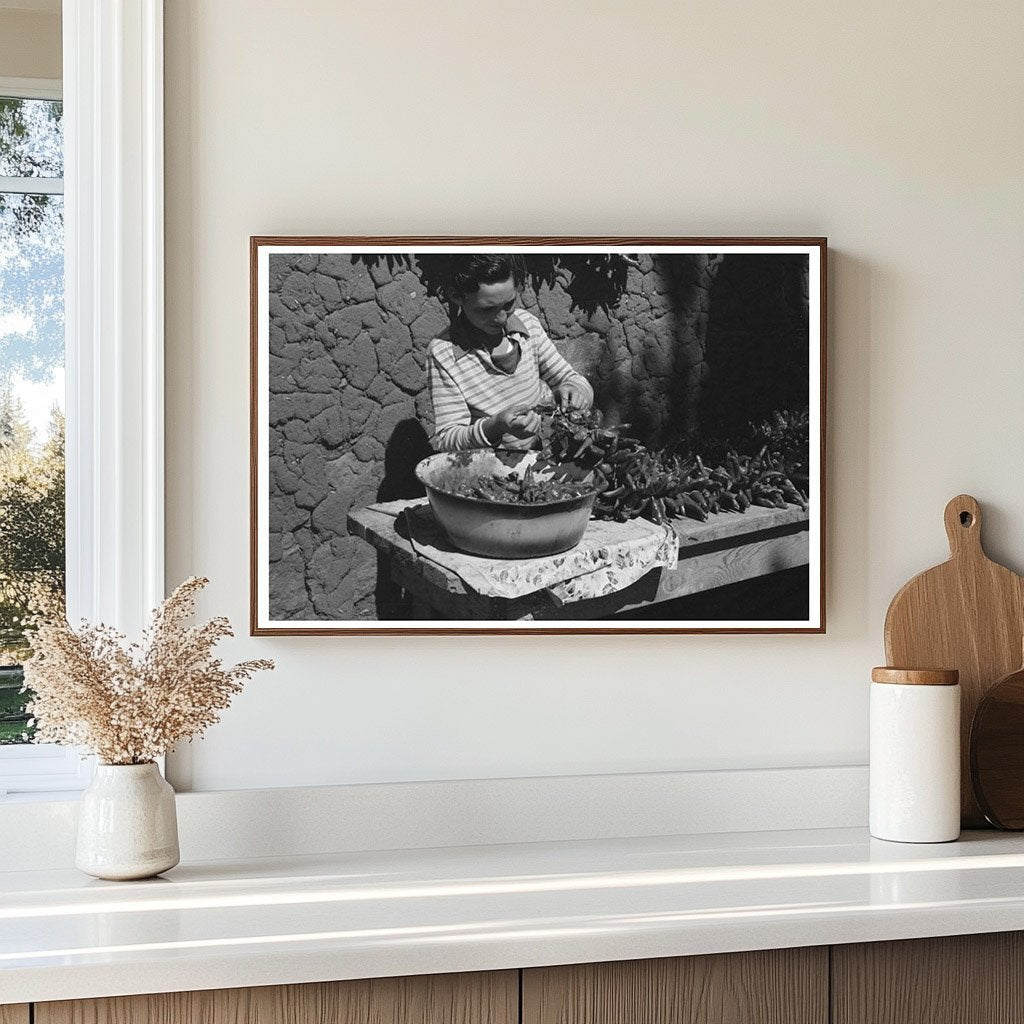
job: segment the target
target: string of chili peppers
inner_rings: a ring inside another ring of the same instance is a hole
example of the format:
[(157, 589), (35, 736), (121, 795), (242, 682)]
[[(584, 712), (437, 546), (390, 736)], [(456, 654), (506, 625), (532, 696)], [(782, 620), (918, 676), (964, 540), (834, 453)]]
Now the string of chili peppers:
[(809, 483), (807, 461), (810, 422), (806, 412), (777, 412), (768, 422), (752, 425), (746, 435), (735, 442), (707, 442), (702, 451), (692, 450), (679, 454), (650, 450), (637, 439), (622, 433), (629, 425), (612, 428), (601, 426), (601, 413), (544, 406), (536, 410), (541, 413), (543, 455), (557, 463), (571, 462), (599, 473), (603, 481), (594, 508), (595, 517), (620, 521), (641, 517), (660, 523), (683, 516), (702, 521), (714, 512), (743, 512), (752, 505), (769, 508), (808, 507)]

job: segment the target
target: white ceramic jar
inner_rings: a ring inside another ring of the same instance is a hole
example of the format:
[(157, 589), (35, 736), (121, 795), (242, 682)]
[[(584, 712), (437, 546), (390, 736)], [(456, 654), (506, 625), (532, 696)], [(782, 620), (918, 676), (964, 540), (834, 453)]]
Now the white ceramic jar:
[(76, 866), (85, 873), (104, 879), (125, 880), (151, 877), (176, 865), (180, 861), (174, 789), (164, 780), (155, 762), (137, 765), (97, 765), (93, 781), (83, 794), (80, 803), (76, 858)]
[(870, 832), (875, 838), (906, 843), (934, 843), (956, 840), (960, 833), (961, 770), (960, 751), (960, 687), (956, 670), (875, 668), (872, 672), (870, 704)]

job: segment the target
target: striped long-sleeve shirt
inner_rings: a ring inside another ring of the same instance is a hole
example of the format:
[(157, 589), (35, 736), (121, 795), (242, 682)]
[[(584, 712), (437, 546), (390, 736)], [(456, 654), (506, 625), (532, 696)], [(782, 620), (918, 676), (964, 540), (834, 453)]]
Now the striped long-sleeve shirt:
[[(495, 365), (487, 351), (460, 344), (461, 334), (452, 329), (431, 341), (428, 351), (428, 379), (435, 420), (433, 444), (437, 450), (459, 450), (491, 446), (481, 426), (485, 418), (517, 405), (532, 406), (552, 401), (552, 390), (569, 383), (593, 399), (592, 387), (559, 353), (536, 316), (519, 308), (514, 313), (527, 332), (520, 339), (520, 360), (512, 373), (506, 372)], [(503, 445), (523, 447), (522, 443), (506, 436)]]

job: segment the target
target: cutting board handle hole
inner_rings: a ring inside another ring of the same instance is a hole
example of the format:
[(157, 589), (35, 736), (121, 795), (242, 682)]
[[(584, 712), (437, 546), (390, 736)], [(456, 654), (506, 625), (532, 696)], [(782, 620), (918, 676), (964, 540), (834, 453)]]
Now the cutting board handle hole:
[(969, 494), (961, 494), (950, 500), (944, 510), (944, 524), (950, 547), (950, 556), (961, 555), (972, 557), (984, 556), (981, 545), (982, 511), (976, 499)]

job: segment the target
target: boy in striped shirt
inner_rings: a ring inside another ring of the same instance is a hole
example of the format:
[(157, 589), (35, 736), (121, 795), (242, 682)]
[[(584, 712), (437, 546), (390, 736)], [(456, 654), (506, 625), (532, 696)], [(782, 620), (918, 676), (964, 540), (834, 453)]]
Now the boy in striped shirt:
[(517, 306), (518, 292), (525, 282), (525, 267), (521, 257), (509, 254), (461, 254), (453, 256), (448, 298), (459, 311), (447, 332), (431, 341), (428, 350), (428, 377), (435, 422), (433, 446), (441, 452), (486, 447), (529, 449), (536, 445), (541, 422), (533, 407), (553, 400), (559, 405), (590, 409), (594, 396), (590, 384), (558, 352), (536, 316)]

